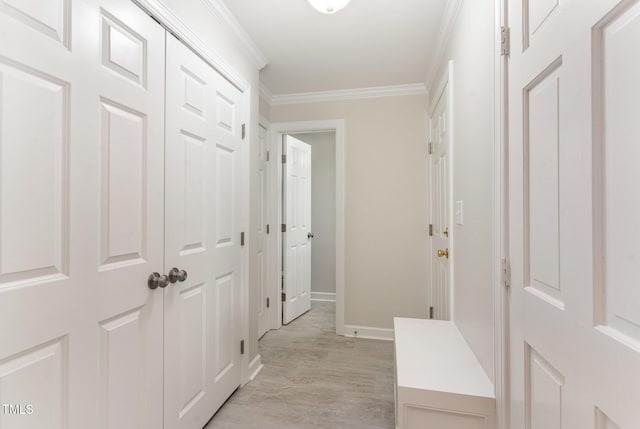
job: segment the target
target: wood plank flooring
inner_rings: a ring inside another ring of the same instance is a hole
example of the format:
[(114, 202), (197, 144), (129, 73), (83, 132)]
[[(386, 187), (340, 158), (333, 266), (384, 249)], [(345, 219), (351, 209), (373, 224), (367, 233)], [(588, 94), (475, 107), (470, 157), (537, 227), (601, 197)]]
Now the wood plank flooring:
[(393, 375), (393, 342), (347, 338), (335, 335), (335, 307), (333, 303), (313, 302), (311, 311), (279, 330), (267, 333), (258, 344), (264, 367), (256, 379), (237, 391), (218, 412), (205, 429), (304, 429), (308, 428), (327, 429), (369, 429), (394, 428)]

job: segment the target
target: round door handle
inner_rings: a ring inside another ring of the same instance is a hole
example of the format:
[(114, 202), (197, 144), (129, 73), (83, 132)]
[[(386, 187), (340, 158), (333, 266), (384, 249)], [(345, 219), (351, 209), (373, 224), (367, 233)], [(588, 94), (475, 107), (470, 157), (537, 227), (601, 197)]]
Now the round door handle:
[(147, 283), (149, 288), (153, 290), (157, 289), (158, 287), (163, 288), (165, 288), (169, 283), (169, 279), (167, 275), (160, 275), (159, 273), (155, 272), (151, 274), (150, 274), (148, 278), (148, 282)]
[(308, 239), (314, 238), (314, 234), (310, 232), (307, 234)]
[(178, 269), (178, 268), (173, 267), (170, 271), (168, 277), (170, 283), (183, 282), (187, 279), (188, 275), (187, 271)]
[(448, 260), (449, 254), (448, 248), (444, 250), (439, 249), (437, 252), (438, 257), (443, 257), (443, 256), (447, 258)]

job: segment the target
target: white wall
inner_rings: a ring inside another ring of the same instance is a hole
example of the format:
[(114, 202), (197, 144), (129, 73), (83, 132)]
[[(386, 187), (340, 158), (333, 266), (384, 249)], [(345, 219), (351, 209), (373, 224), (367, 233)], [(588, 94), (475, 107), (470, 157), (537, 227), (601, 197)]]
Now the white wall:
[(312, 189), (311, 204), (311, 229), (314, 234), (312, 241), (311, 266), (311, 292), (335, 293), (336, 268), (335, 264), (336, 202), (336, 157), (335, 132), (321, 132), (296, 134), (293, 136), (310, 145), (312, 149), (311, 185)]
[[(157, 0), (169, 9), (190, 28), (213, 51), (223, 58), (233, 71), (239, 75), (251, 85), (251, 101), (248, 107), (250, 114), (247, 124), (251, 148), (251, 172), (256, 171), (255, 167), (258, 142), (258, 123), (259, 107), (258, 103), (259, 71), (248, 55), (248, 51), (243, 46), (231, 29), (222, 22), (202, 0)], [(249, 269), (249, 283), (250, 287), (249, 300), (249, 329), (248, 348), (249, 362), (258, 354), (257, 300), (258, 294), (255, 290), (256, 262), (254, 256), (254, 252), (250, 252)], [(258, 212), (255, 208), (257, 200), (254, 196), (257, 192), (257, 175), (253, 173), (250, 182), (250, 190), (245, 189), (241, 190), (245, 196), (251, 194), (249, 211), (253, 214)], [(256, 230), (256, 221), (252, 215), (251, 222), (251, 231)], [(247, 219), (250, 213), (243, 213), (242, 218)], [(249, 234), (249, 246), (251, 246), (251, 234)]]
[(281, 122), (328, 119), (344, 119), (346, 128), (345, 141), (345, 156), (346, 244), (345, 325), (356, 325), (390, 329), (393, 316), (426, 317), (428, 313), (427, 290), (428, 273), (427, 240), (427, 200), (428, 194), (426, 141), (428, 96), (403, 96), (343, 101), (271, 106), (271, 122)]
[[(454, 154), (453, 161), (453, 201), (462, 200), (464, 204), (464, 226), (455, 225), (454, 243), (454, 317), (457, 325), (484, 368), (490, 379), (494, 380), (493, 312), (492, 241), (493, 236), (492, 189), (494, 126), (494, 28), (494, 0), (473, 0), (462, 3), (441, 69), (436, 78), (436, 85), (443, 73), (446, 61), (453, 60), (453, 104), (454, 108), (453, 117)], [(435, 89), (431, 88), (431, 94), (435, 96)]]

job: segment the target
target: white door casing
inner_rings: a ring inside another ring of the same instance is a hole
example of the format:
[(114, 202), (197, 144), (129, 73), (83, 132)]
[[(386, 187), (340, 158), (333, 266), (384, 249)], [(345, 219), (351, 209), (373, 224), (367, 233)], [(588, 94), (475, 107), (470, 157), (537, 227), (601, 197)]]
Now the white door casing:
[(511, 57), (509, 63), (509, 166), (510, 242), (512, 277), (510, 312), (510, 408), (512, 429), (568, 429), (579, 428), (612, 429), (634, 428), (639, 426), (640, 370), (640, 295), (637, 283), (639, 277), (640, 231), (635, 226), (640, 215), (640, 199), (637, 193), (640, 127), (640, 87), (637, 54), (640, 37), (640, 1), (573, 1), (541, 0), (522, 2), (513, 0), (508, 5), (512, 37)]
[(242, 94), (204, 61), (174, 37), (167, 35), (166, 201), (166, 272), (174, 268), (186, 271), (187, 278), (167, 286), (165, 294), (165, 426), (185, 428), (203, 427), (215, 412), (240, 384), (240, 349), (241, 327), (240, 319), (241, 279), (240, 269), (241, 243), (239, 214), (241, 199), (239, 194), (242, 105)]
[(258, 338), (260, 338), (268, 331), (269, 327), (268, 310), (271, 306), (271, 299), (268, 293), (269, 246), (268, 237), (271, 232), (272, 225), (269, 225), (269, 213), (270, 193), (269, 182), (270, 174), (268, 158), (269, 148), (269, 133), (267, 128), (261, 123), (259, 126), (259, 147), (257, 155), (258, 183), (258, 207), (255, 243), (256, 253), (256, 290), (255, 290), (257, 302)]
[(164, 30), (129, 1), (122, 0), (69, 2), (60, 0), (45, 3), (6, 1), (0, 5), (0, 72), (1, 98), (0, 235), (0, 324), (10, 328), (0, 344), (0, 403), (33, 406), (33, 415), (0, 414), (0, 426), (14, 428), (46, 427), (51, 428), (156, 428), (162, 426), (162, 362), (154, 357), (162, 355), (162, 292), (147, 288), (147, 274), (162, 269)]
[(283, 287), (286, 298), (283, 303), (283, 323), (287, 324), (307, 311), (311, 309), (311, 278), (311, 146), (291, 136), (285, 135), (284, 140), (286, 159), (284, 166), (285, 183), (283, 193), (286, 230), (283, 234), (284, 263), (283, 270), (284, 274)]
[(450, 258), (452, 258), (451, 237), (453, 230), (451, 222), (450, 198), (450, 190), (451, 164), (450, 159), (451, 139), (449, 109), (449, 84), (445, 82), (435, 106), (430, 122), (431, 146), (430, 165), (431, 207), (431, 268), (430, 305), (433, 309), (431, 318), (441, 320), (451, 320), (451, 267)]

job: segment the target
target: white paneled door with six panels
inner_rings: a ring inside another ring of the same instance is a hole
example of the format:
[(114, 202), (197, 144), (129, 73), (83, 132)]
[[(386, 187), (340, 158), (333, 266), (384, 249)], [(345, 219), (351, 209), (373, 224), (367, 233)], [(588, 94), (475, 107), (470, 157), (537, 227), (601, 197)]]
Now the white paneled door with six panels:
[[(10, 412), (0, 412), (1, 429), (41, 428), (118, 429), (176, 427), (199, 428), (240, 383), (239, 360), (240, 257), (239, 206), (241, 93), (210, 68), (175, 52), (191, 52), (169, 37), (167, 136), (165, 157), (165, 30), (129, 0), (5, 0), (0, 2), (0, 238), (0, 403), (11, 405)], [(174, 266), (189, 273), (186, 279), (172, 284), (166, 276)], [(159, 275), (149, 283), (151, 272)]]
[(509, 73), (510, 136), (509, 141), (510, 233), (512, 261), (510, 369), (511, 373), (511, 429), (636, 429), (640, 421), (640, 326), (640, 229), (636, 226), (640, 217), (639, 169), (640, 159), (640, 63), (637, 58), (640, 46), (640, 1), (634, 1), (509, 0), (512, 46)]

